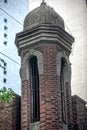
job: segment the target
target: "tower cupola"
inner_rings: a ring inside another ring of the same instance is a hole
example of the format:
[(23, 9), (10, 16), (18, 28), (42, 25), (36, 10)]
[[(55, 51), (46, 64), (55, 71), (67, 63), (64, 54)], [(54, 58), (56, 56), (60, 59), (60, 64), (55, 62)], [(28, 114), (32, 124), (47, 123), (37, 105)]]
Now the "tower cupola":
[(56, 25), (63, 29), (64, 29), (64, 21), (62, 17), (56, 12), (55, 13), (54, 9), (48, 6), (47, 6), (45, 2), (42, 2), (40, 6), (30, 12), (26, 17), (24, 21), (24, 30), (32, 26), (42, 23), (54, 25)]
[(71, 110), (71, 90), (70, 86), (71, 78), (70, 80), (71, 72), (71, 66), (69, 61), (69, 57), (74, 39), (71, 35), (66, 32), (64, 28), (64, 20), (56, 12), (43, 1), (40, 6), (29, 13), (26, 17), (24, 21), (24, 27), (23, 31), (17, 34), (16, 37), (16, 45), (18, 49), (19, 54), (21, 58), (21, 71), (20, 71), (22, 86), (22, 90), (21, 111), (22, 109), (21, 116), (21, 129), (24, 130), (71, 130), (72, 125)]

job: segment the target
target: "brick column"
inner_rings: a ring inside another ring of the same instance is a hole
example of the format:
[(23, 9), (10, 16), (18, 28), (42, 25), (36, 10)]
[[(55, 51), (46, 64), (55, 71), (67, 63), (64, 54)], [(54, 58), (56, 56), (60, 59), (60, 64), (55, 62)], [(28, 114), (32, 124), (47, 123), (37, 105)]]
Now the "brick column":
[(21, 116), (21, 130), (26, 130), (27, 129), (28, 130), (29, 129), (29, 125), (30, 113), (30, 95), (29, 82), (28, 80), (24, 80), (26, 81), (22, 81), (22, 93), (21, 106), (22, 111)]
[(61, 104), (60, 83), (60, 79), (57, 75), (56, 62), (57, 46), (53, 45), (46, 45), (42, 47), (41, 50), (43, 54), (43, 58), (44, 64), (43, 62), (44, 66), (43, 64), (44, 68), (44, 72), (43, 75), (40, 76), (40, 130), (62, 130), (62, 119)]

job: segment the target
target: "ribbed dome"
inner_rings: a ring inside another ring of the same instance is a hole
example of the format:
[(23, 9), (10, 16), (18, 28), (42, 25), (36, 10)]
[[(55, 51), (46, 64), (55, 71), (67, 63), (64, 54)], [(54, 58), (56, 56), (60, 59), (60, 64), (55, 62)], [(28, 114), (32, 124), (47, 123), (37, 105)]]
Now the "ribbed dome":
[(24, 29), (26, 29), (31, 26), (35, 25), (39, 23), (44, 23), (49, 24), (56, 25), (62, 28), (63, 30), (64, 28), (64, 21), (61, 17), (61, 16), (56, 13), (53, 9), (54, 8), (52, 8), (48, 6), (47, 6), (45, 2), (42, 2), (40, 6), (37, 8), (33, 10), (25, 17), (24, 24)]

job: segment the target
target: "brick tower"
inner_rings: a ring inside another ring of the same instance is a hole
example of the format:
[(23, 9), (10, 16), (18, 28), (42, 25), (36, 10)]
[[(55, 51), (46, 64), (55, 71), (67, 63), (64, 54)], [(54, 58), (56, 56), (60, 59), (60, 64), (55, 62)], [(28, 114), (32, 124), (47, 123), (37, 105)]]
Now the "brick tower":
[(64, 28), (64, 22), (62, 18), (51, 8), (43, 1), (40, 6), (29, 13), (26, 17), (24, 23), (24, 30), (16, 35), (16, 46), (18, 47), (18, 51), (21, 58), (21, 70), (20, 72), (22, 84), (22, 89), (21, 110), (21, 126), (22, 130), (71, 130), (72, 126), (72, 120), (71, 99), (71, 89), (70, 85), (71, 79), (71, 69), (69, 60), (69, 56), (71, 51), (71, 47), (74, 40), (74, 38), (67, 33)]

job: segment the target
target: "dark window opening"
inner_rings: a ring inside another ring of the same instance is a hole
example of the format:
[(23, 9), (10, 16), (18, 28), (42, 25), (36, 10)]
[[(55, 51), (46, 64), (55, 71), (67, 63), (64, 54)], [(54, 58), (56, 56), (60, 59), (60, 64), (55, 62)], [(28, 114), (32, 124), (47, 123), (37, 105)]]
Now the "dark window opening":
[(4, 22), (7, 23), (7, 19), (5, 18), (4, 17)]
[(6, 69), (5, 71), (4, 69), (4, 75), (8, 74), (7, 73)]
[(7, 34), (5, 33), (4, 32), (4, 37), (7, 38)]
[(32, 106), (32, 122), (35, 122), (40, 120), (40, 110), (39, 95), (39, 77), (38, 70), (37, 59), (34, 55), (30, 60), (31, 75), (32, 81), (31, 82), (31, 86), (32, 100), (31, 104)]
[(4, 26), (4, 30), (7, 30), (9, 28), (6, 26)]
[(4, 0), (5, 3), (7, 3), (7, 0)]
[(4, 61), (4, 66), (7, 67), (7, 63), (5, 62)]
[(7, 81), (7, 79), (5, 78), (3, 78), (3, 82), (6, 83)]
[(4, 41), (4, 45), (7, 45), (7, 41)]
[(65, 97), (64, 84), (64, 72), (65, 62), (64, 58), (61, 58), (61, 73), (60, 77), (61, 91), (61, 96), (62, 110), (62, 120), (65, 125), (66, 123), (66, 110), (65, 101)]

